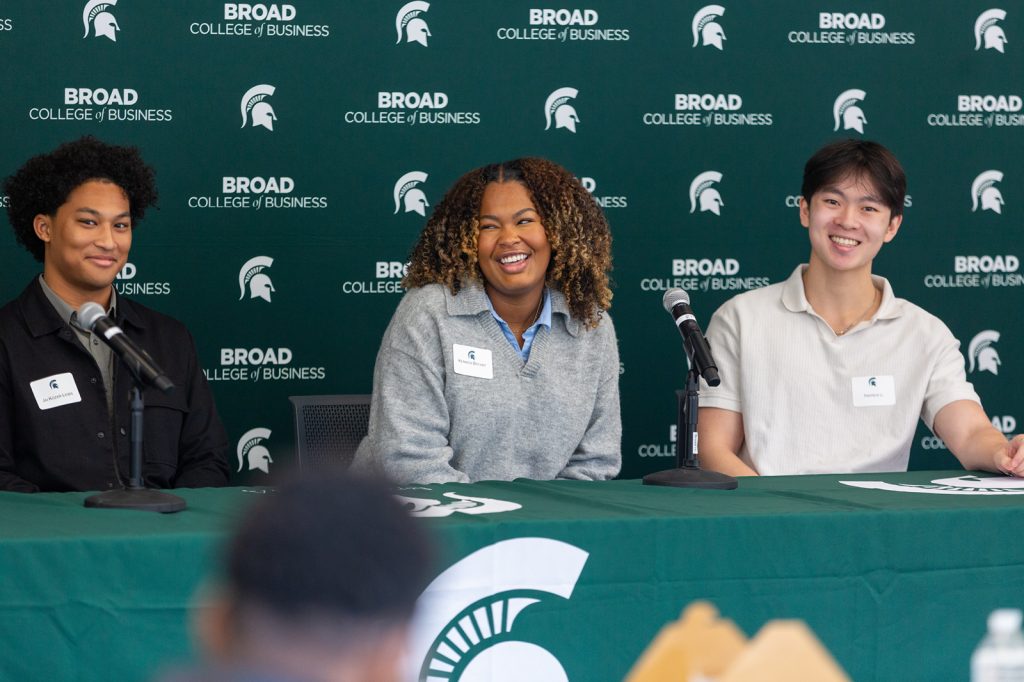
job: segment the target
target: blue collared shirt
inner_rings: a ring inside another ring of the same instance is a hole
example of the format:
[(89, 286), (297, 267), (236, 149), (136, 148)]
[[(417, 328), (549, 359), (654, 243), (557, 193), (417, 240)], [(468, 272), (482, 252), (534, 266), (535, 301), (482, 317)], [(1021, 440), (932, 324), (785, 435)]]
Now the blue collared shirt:
[(543, 297), (543, 304), (536, 322), (523, 333), (523, 345), (520, 349), (518, 341), (509, 326), (495, 311), (489, 297), (485, 297), (492, 316), (498, 322), (503, 334), (523, 361), (528, 361), (530, 351), (534, 337), (541, 326), (551, 327), (551, 298), (548, 290), (545, 286)]

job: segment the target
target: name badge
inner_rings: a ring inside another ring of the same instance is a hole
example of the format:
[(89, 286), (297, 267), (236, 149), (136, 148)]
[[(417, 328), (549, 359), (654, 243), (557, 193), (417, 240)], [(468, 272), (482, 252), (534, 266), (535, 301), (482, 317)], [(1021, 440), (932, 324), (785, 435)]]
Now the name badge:
[(454, 371), (458, 374), (487, 379), (493, 379), (492, 350), (479, 348), (458, 344), (453, 344)]
[(40, 409), (45, 410), (73, 403), (81, 402), (81, 397), (72, 373), (61, 373), (30, 382), (30, 387)]
[(896, 395), (894, 377), (890, 375), (880, 375), (865, 377), (853, 377), (852, 382), (853, 403), (854, 407), (888, 406), (895, 405)]

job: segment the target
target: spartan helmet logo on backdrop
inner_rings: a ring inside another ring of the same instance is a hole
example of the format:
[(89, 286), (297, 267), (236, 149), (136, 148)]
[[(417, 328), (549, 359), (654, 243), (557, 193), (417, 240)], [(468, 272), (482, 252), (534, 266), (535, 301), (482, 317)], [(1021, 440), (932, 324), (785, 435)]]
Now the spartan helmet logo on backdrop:
[(266, 256), (257, 256), (246, 261), (239, 271), (240, 300), (244, 299), (248, 288), (249, 299), (261, 298), (271, 303), (271, 293), (276, 291), (269, 275), (263, 271), (273, 265), (273, 258)]
[(971, 191), (972, 201), (972, 212), (977, 212), (980, 203), (982, 211), (989, 210), (1001, 215), (1004, 200), (1002, 194), (995, 184), (1003, 180), (1003, 173), (998, 170), (987, 170), (978, 175), (972, 183)]
[(710, 211), (716, 215), (720, 215), (720, 210), (724, 203), (719, 192), (712, 186), (722, 180), (722, 173), (713, 170), (703, 172), (696, 176), (692, 181), (689, 188), (690, 207), (690, 213), (694, 213), (699, 203), (700, 212)]
[(251, 112), (251, 127), (262, 126), (273, 132), (273, 127), (276, 116), (272, 106), (265, 100), (274, 94), (276, 87), (264, 83), (253, 87), (246, 91), (241, 100), (242, 127), (244, 128), (249, 121), (249, 117)]
[(975, 40), (975, 50), (986, 49), (994, 49), (1004, 54), (1004, 45), (1008, 42), (1005, 34), (998, 22), (1005, 19), (1006, 13), (1003, 9), (993, 8), (981, 13), (976, 19), (974, 28)]
[(571, 87), (563, 87), (552, 92), (546, 99), (545, 106), (546, 130), (550, 130), (553, 116), (556, 129), (565, 128), (574, 134), (576, 131), (576, 125), (580, 120), (576, 111), (569, 102), (578, 96), (578, 89)]
[(83, 21), (85, 32), (82, 38), (88, 38), (91, 28), (95, 37), (103, 36), (116, 43), (116, 32), (120, 30), (115, 17), (107, 9), (116, 5), (117, 0), (89, 0), (83, 10)]
[(833, 111), (835, 126), (833, 131), (840, 131), (840, 123), (843, 130), (855, 130), (860, 133), (864, 134), (864, 126), (867, 122), (864, 113), (857, 104), (866, 98), (866, 91), (859, 89), (850, 89), (841, 93), (836, 99), (833, 105)]
[(269, 474), (269, 466), (273, 461), (267, 448), (261, 443), (271, 436), (271, 430), (266, 428), (258, 427), (245, 432), (238, 442), (236, 448), (238, 459), (238, 472), (242, 472), (247, 463), (247, 471), (259, 470)]
[(406, 43), (416, 42), (427, 48), (428, 39), (431, 35), (428, 25), (421, 15), (429, 10), (430, 4), (422, 0), (414, 0), (402, 6), (396, 14), (396, 23), (397, 39), (396, 44), (400, 44), (404, 36)]
[(999, 341), (1000, 333), (994, 330), (985, 330), (975, 335), (968, 346), (969, 373), (986, 371), (998, 376), (998, 369), (1001, 363), (998, 353), (992, 345)]
[(693, 47), (702, 46), (713, 46), (720, 50), (724, 49), (723, 42), (726, 38), (724, 31), (716, 20), (725, 13), (725, 8), (720, 5), (708, 5), (697, 11), (692, 20)]
[(426, 196), (422, 190), (417, 186), (428, 179), (428, 174), (421, 171), (411, 171), (401, 176), (395, 184), (393, 190), (393, 194), (395, 206), (394, 214), (398, 214), (403, 205), (405, 213), (415, 212), (425, 217), (426, 209), (429, 205)]

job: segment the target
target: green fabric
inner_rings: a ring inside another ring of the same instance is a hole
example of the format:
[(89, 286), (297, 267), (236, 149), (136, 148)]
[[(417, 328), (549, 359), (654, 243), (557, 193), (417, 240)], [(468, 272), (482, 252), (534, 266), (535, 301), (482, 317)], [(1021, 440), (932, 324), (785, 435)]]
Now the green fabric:
[[(1015, 538), (1024, 497), (914, 494), (844, 487), (839, 480), (873, 480), (917, 484), (962, 475), (963, 471), (742, 479), (734, 492), (642, 487), (638, 481), (478, 483), (402, 489), (403, 496), (439, 498), (444, 491), (521, 503), (517, 511), (422, 520), (444, 544), (438, 573), (466, 554), (504, 538), (543, 537), (569, 542), (590, 554), (570, 600), (550, 597), (524, 611), (516, 625), (516, 638), (543, 646), (561, 661), (572, 681), (620, 680), (660, 627), (694, 599), (708, 599), (751, 636), (770, 618), (803, 618), (855, 680), (966, 679), (970, 653), (983, 633), (986, 615), (995, 607), (1023, 605), (1024, 547)], [(144, 679), (165, 665), (191, 656), (186, 619), (197, 587), (214, 573), (219, 543), (246, 504), (268, 491), (261, 489), (177, 490), (190, 504), (186, 511), (173, 515), (82, 508), (83, 494), (0, 494), (0, 672), (4, 679)]]

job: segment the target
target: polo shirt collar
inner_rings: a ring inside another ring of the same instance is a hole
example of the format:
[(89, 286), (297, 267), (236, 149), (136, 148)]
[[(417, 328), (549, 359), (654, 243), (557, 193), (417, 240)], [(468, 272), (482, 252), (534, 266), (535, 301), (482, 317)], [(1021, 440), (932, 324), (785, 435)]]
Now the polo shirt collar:
[[(792, 312), (808, 312), (811, 308), (806, 298), (802, 275), (809, 265), (801, 263), (784, 283), (781, 297), (781, 301), (785, 308)], [(903, 313), (901, 301), (895, 297), (892, 287), (886, 278), (876, 275), (872, 275), (874, 286), (882, 289), (882, 299), (878, 310), (871, 320), (898, 318)]]

